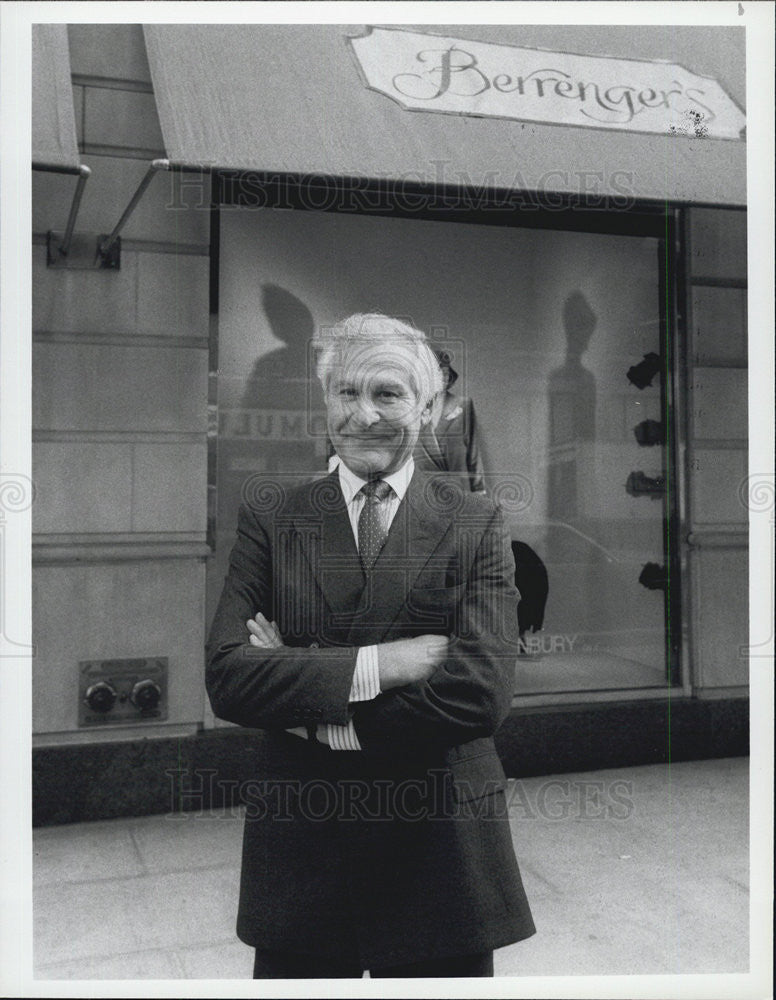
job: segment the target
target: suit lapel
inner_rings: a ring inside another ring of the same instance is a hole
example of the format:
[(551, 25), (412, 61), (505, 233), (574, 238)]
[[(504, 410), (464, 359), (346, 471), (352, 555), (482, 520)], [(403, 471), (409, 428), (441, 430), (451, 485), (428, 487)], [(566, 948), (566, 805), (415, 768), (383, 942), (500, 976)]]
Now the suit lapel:
[(293, 524), (306, 559), (328, 606), (342, 624), (350, 623), (348, 641), (360, 646), (383, 641), (404, 604), (416, 578), (426, 565), (449, 528), (451, 521), (450, 515), (433, 509), (428, 500), (431, 480), (420, 472), (415, 472), (392, 523), (386, 543), (369, 574), (363, 572), (336, 470), (327, 477), (313, 484), (306, 510), (294, 513)]
[(358, 645), (382, 641), (402, 608), (417, 576), (426, 565), (449, 528), (450, 519), (434, 511), (429, 505), (426, 493), (430, 479), (416, 471), (391, 525), (387, 541), (365, 581), (357, 615), (351, 633), (351, 640), (358, 639)]
[(364, 576), (340, 484), (338, 474), (335, 469), (330, 475), (312, 485), (307, 510), (296, 514), (293, 519), (294, 527), (300, 539), (302, 549), (325, 600), (335, 616), (351, 617), (360, 600), (364, 585)]

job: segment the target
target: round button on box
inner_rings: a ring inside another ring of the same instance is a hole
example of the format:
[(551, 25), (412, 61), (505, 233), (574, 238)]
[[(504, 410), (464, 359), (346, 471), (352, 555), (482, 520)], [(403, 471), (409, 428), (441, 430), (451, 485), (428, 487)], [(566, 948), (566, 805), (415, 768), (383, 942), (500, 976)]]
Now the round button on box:
[(117, 698), (117, 694), (116, 690), (112, 685), (105, 681), (99, 681), (88, 687), (85, 693), (84, 700), (91, 710), (103, 714), (109, 712), (113, 707)]
[(149, 678), (136, 682), (133, 687), (130, 696), (130, 700), (135, 707), (142, 711), (149, 711), (155, 709), (158, 705), (161, 698), (161, 688), (152, 679)]

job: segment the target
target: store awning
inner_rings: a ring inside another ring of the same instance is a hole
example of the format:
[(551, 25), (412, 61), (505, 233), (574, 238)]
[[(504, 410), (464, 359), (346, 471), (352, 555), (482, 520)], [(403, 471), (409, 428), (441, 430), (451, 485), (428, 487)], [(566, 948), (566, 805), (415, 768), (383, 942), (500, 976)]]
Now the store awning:
[[(364, 25), (145, 25), (147, 50), (167, 154), (173, 164), (284, 174), (371, 178), (407, 184), (438, 183), (469, 186), (477, 190), (522, 190), (682, 203), (743, 206), (746, 202), (746, 144), (742, 138), (711, 138), (696, 134), (660, 134), (480, 116), (475, 113), (430, 113), (418, 108), (408, 109), (368, 84), (351, 41), (370, 32)], [(690, 72), (717, 81), (740, 110), (744, 102), (744, 35), (740, 29), (696, 27), (425, 26), (404, 29), (428, 34), (431, 49), (438, 34), (464, 40), (546, 50), (548, 58), (559, 53), (678, 64)]]
[(78, 173), (81, 168), (77, 140), (67, 30), (65, 24), (38, 24), (32, 26), (32, 162), (38, 169), (52, 169)]

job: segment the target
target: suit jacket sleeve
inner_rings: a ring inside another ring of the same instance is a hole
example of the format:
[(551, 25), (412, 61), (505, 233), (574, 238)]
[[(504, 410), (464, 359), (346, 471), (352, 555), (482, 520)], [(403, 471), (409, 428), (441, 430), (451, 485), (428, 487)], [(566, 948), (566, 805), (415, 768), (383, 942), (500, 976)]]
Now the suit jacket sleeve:
[(286, 646), (275, 649), (262, 649), (249, 644), (246, 621), (260, 611), (270, 620), (274, 618), (273, 609), (271, 525), (264, 524), (254, 510), (243, 504), (239, 511), (237, 540), (230, 556), (229, 570), (207, 643), (206, 686), (214, 712), (219, 717), (244, 726), (268, 729), (325, 723), (346, 725), (351, 717), (348, 702), (357, 654), (356, 647), (317, 648)]
[(517, 612), (518, 594), (514, 586), (514, 562), (503, 526), (500, 511), (490, 517), (473, 559), (457, 614), (455, 632), (451, 638), (447, 660), (427, 682), (394, 689), (355, 707), (354, 723), (359, 740), (365, 750), (388, 753), (411, 748), (418, 750), (453, 746), (493, 734), (507, 715), (511, 704), (518, 637)]

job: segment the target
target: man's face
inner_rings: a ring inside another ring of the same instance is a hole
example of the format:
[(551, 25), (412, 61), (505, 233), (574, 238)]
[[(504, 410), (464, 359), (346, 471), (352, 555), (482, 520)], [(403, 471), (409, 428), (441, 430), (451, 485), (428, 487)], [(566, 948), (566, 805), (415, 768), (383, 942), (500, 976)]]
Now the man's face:
[(411, 349), (401, 343), (356, 343), (346, 347), (338, 367), (332, 371), (326, 394), (328, 434), (340, 458), (353, 473), (364, 479), (375, 478), (391, 474), (403, 465), (412, 453), (421, 428), (430, 418), (430, 405), (418, 398), (413, 373), (419, 365)]

